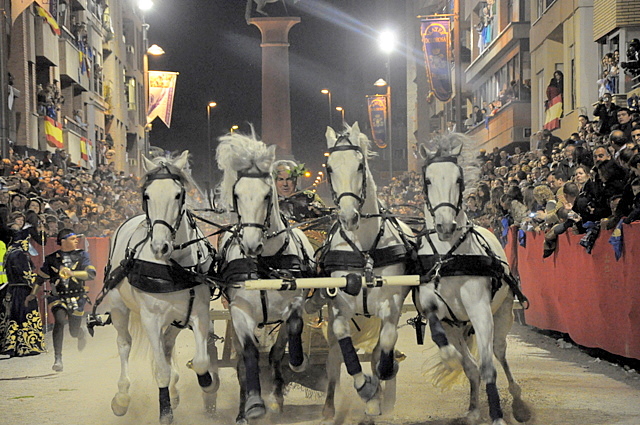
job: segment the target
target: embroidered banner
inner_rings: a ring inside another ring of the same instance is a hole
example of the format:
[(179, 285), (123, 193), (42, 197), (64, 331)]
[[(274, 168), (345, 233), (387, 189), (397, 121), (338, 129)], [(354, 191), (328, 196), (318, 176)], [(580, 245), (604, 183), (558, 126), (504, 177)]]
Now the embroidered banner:
[(44, 18), (51, 28), (51, 29), (54, 33), (55, 34), (59, 36), (61, 35), (61, 31), (56, 20), (54, 18), (49, 12), (42, 7), (36, 4), (36, 8), (38, 15)]
[(421, 21), (421, 36), (427, 74), (433, 93), (438, 100), (445, 102), (451, 99), (452, 95), (452, 91), (451, 70), (450, 65), (451, 61), (450, 40), (450, 21), (447, 17), (446, 19), (426, 19)]
[(147, 115), (147, 123), (151, 123), (158, 116), (169, 128), (171, 123), (172, 109), (175, 89), (178, 72), (152, 71), (148, 71), (149, 81), (149, 107)]
[(46, 139), (47, 143), (52, 147), (59, 148), (64, 148), (62, 125), (58, 122), (49, 117), (45, 116), (44, 120)]
[(553, 130), (560, 128), (561, 124), (561, 118), (563, 114), (563, 103), (562, 94), (556, 96), (547, 104), (547, 108), (545, 110), (545, 118), (544, 129)]
[(385, 148), (387, 145), (387, 115), (388, 111), (387, 104), (387, 95), (373, 95), (367, 97), (368, 111), (373, 140), (379, 148)]

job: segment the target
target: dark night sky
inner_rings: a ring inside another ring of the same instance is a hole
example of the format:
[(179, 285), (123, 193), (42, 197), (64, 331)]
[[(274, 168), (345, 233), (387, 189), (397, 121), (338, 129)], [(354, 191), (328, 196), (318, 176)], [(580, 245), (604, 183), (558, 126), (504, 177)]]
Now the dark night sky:
[[(219, 104), (211, 113), (212, 149), (216, 147), (216, 138), (235, 124), (244, 132), (249, 132), (248, 123), (253, 123), (260, 136), (261, 94), (261, 63), (260, 32), (257, 27), (247, 25), (244, 19), (244, 0), (157, 0), (145, 20), (150, 24), (149, 44), (159, 44), (167, 54), (157, 57), (150, 56), (149, 69), (179, 72), (170, 130), (157, 118), (150, 134), (151, 144), (170, 151), (189, 149), (193, 157), (194, 174), (199, 181), (205, 181), (207, 173), (207, 105), (212, 99)], [(292, 6), (288, 3), (290, 16), (301, 16), (302, 22), (290, 30), (290, 68), (293, 153), (296, 159), (307, 164), (314, 174), (321, 169), (325, 144), (324, 134), (329, 118), (328, 98), (319, 91), (325, 87), (332, 91), (333, 106), (345, 106), (347, 122), (359, 121), (362, 129), (367, 120), (365, 95), (374, 93), (372, 83), (385, 73), (385, 55), (379, 51), (372, 27), (396, 12), (402, 13), (401, 1), (380, 1), (383, 6), (376, 9), (362, 7), (362, 3), (370, 5), (377, 1), (345, 0), (303, 0)], [(334, 129), (341, 120), (339, 112), (333, 111)], [(277, 16), (282, 6), (270, 5)]]

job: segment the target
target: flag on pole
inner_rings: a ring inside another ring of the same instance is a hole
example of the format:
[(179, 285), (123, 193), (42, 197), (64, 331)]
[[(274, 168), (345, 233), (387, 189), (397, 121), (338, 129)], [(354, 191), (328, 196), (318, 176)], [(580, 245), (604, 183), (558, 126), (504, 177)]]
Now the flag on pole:
[(36, 8), (38, 15), (44, 18), (47, 22), (51, 28), (51, 29), (54, 33), (55, 34), (59, 36), (61, 35), (61, 31), (57, 22), (51, 14), (46, 10), (42, 7), (36, 4)]
[(12, 0), (11, 3), (11, 22), (13, 23), (22, 12), (34, 2), (34, 0)]
[(45, 115), (44, 120), (46, 139), (47, 143), (52, 147), (59, 148), (64, 148), (63, 137), (62, 124)]
[(387, 144), (386, 140), (387, 138), (387, 112), (388, 114), (387, 100), (388, 100), (386, 95), (373, 95), (371, 96), (367, 96), (368, 111), (370, 123), (372, 131), (372, 137), (374, 141), (379, 148), (386, 148)]
[(442, 102), (446, 102), (450, 100), (453, 94), (451, 73), (450, 24), (449, 18), (427, 19), (421, 21), (421, 36), (427, 74), (432, 90), (436, 98)]
[(158, 116), (169, 128), (171, 122), (173, 102), (178, 72), (152, 71), (148, 71), (149, 83), (149, 108), (147, 114), (147, 123), (151, 122)]
[(543, 128), (550, 130), (554, 130), (560, 128), (561, 124), (561, 118), (563, 114), (563, 99), (561, 94), (554, 97), (547, 105), (545, 112), (545, 120)]

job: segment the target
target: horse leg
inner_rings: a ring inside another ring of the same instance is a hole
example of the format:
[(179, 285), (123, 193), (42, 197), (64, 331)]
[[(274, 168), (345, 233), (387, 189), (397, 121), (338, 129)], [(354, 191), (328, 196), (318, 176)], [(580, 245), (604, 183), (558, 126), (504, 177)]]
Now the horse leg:
[(493, 316), (491, 311), (490, 300), (489, 283), (485, 279), (481, 279), (477, 286), (483, 289), (479, 291), (470, 291), (469, 294), (463, 294), (462, 302), (468, 314), (470, 320), (474, 328), (478, 347), (480, 363), (480, 374), (486, 385), (486, 391), (489, 403), (490, 417), (493, 425), (504, 425), (503, 414), (496, 382), (497, 373), (493, 361)]
[[(129, 389), (131, 384), (128, 369), (128, 361), (131, 349), (132, 338), (128, 328), (129, 324), (129, 317), (130, 311), (122, 304), (116, 308), (112, 306), (111, 313), (111, 320), (117, 332), (117, 343), (121, 366), (121, 373), (118, 382), (118, 391), (112, 399), (111, 406), (113, 413), (117, 416), (122, 416), (127, 413), (130, 402)], [(112, 300), (112, 305), (116, 305)]]
[(461, 356), (454, 346), (449, 343), (446, 332), (444, 330), (441, 322), (437, 315), (437, 304), (435, 292), (429, 287), (425, 286), (420, 286), (418, 300), (420, 313), (427, 318), (432, 339), (439, 349), (439, 355), (445, 365), (452, 371), (459, 369), (461, 362)]
[(210, 324), (208, 305), (208, 295), (204, 295), (200, 298), (206, 301), (196, 306), (197, 310), (191, 317), (191, 326), (193, 331), (195, 343), (195, 354), (192, 363), (192, 368), (196, 373), (199, 385), (204, 393), (212, 394), (217, 392), (220, 382), (216, 369), (215, 374), (211, 374), (210, 370), (211, 359), (208, 350), (208, 343)]
[(329, 349), (326, 362), (326, 372), (328, 380), (326, 395), (323, 411), (323, 419), (320, 425), (333, 425), (335, 416), (335, 391), (340, 379), (341, 367), (342, 360), (340, 347), (334, 334), (330, 326), (329, 325), (328, 336)]
[(301, 372), (305, 370), (308, 364), (308, 358), (305, 357), (302, 345), (302, 335), (304, 323), (303, 322), (300, 309), (294, 309), (287, 320), (288, 348), (289, 346), (289, 367), (295, 372)]
[(367, 375), (362, 372), (362, 368), (351, 338), (350, 333), (349, 318), (344, 316), (340, 315), (339, 310), (334, 313), (334, 318), (332, 323), (333, 331), (336, 336), (343, 358), (347, 371), (353, 378), (354, 382), (354, 386), (358, 393), (365, 403), (373, 399), (378, 395), (380, 387), (378, 378), (374, 375)]
[(171, 405), (169, 390), (169, 385), (171, 381), (171, 364), (166, 355), (163, 338), (164, 335), (160, 326), (153, 314), (147, 312), (147, 314), (141, 314), (142, 323), (148, 337), (153, 354), (154, 362), (154, 374), (159, 390), (159, 409), (160, 413), (159, 420), (161, 424), (169, 424), (173, 422), (173, 411)]
[[(253, 332), (256, 326), (255, 320), (253, 320), (251, 314), (247, 312), (240, 306), (244, 302), (234, 300), (230, 306), (230, 311), (236, 338), (237, 353), (242, 356), (244, 374), (239, 374), (239, 378), (244, 380), (246, 395), (246, 403), (244, 407), (244, 416), (248, 419), (256, 419), (265, 415), (266, 411), (265, 405), (261, 395), (261, 389), (259, 372), (259, 352), (257, 346), (257, 342)], [(251, 308), (248, 304), (245, 308)]]
[[(449, 337), (452, 347), (456, 352), (460, 358), (457, 364), (459, 368), (460, 364), (470, 384), (470, 390), (469, 405), (466, 416), (468, 421), (473, 424), (478, 422), (480, 418), (479, 400), (480, 388), (480, 371), (477, 363), (471, 351), (471, 347), (475, 346), (470, 326), (462, 327), (450, 325), (445, 325), (447, 330), (443, 329)], [(447, 364), (447, 368), (452, 372), (457, 369), (451, 369)]]
[(284, 402), (284, 378), (282, 372), (282, 360), (284, 357), (287, 340), (286, 338), (288, 331), (286, 323), (283, 323), (279, 330), (277, 338), (269, 353), (269, 364), (271, 367), (273, 386), (269, 402), (269, 409), (275, 412), (282, 413)]
[(175, 409), (179, 405), (180, 399), (179, 393), (177, 389), (177, 384), (179, 380), (179, 375), (172, 363), (172, 356), (175, 345), (176, 338), (180, 331), (180, 329), (174, 326), (168, 326), (165, 330), (163, 337), (163, 347), (165, 358), (171, 369), (171, 376), (169, 388), (170, 399), (172, 408)]
[(499, 361), (506, 375), (509, 386), (509, 391), (513, 398), (512, 409), (512, 413), (515, 419), (521, 423), (528, 422), (532, 415), (530, 407), (522, 400), (520, 387), (513, 377), (508, 363), (506, 358), (507, 340), (507, 335), (513, 324), (513, 299), (508, 297), (494, 314), (494, 341), (493, 339), (494, 354)]

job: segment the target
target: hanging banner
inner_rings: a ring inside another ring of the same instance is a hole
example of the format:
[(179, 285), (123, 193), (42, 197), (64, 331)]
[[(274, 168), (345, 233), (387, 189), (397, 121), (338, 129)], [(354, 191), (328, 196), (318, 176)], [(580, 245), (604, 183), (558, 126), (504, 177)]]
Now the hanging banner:
[(178, 73), (176, 72), (154, 71), (148, 71), (149, 83), (149, 108), (147, 114), (147, 123), (152, 122), (156, 117), (160, 117), (167, 127), (170, 127), (174, 95)]
[(59, 148), (64, 148), (63, 137), (62, 124), (49, 117), (45, 116), (44, 120), (46, 139), (47, 143), (52, 147)]
[(379, 148), (386, 148), (387, 144), (386, 140), (387, 138), (387, 114), (388, 110), (387, 105), (387, 95), (373, 95), (371, 96), (367, 96), (368, 111), (373, 140)]
[(11, 0), (11, 22), (13, 23), (22, 12), (34, 2), (34, 0)]
[(89, 157), (88, 158), (87, 139), (83, 137), (81, 137), (80, 141), (81, 159), (85, 161), (88, 161)]
[(561, 124), (561, 118), (563, 115), (563, 99), (561, 94), (554, 97), (547, 105), (545, 112), (545, 120), (543, 128), (551, 131), (560, 128)]
[(61, 31), (57, 22), (55, 18), (46, 10), (42, 7), (36, 4), (36, 8), (38, 15), (42, 17), (49, 25), (52, 31), (55, 35), (59, 36), (61, 35)]
[(447, 17), (446, 19), (426, 19), (421, 21), (421, 36), (427, 74), (427, 78), (430, 82), (431, 88), (436, 98), (444, 103), (452, 98), (451, 61), (450, 38), (450, 21)]

